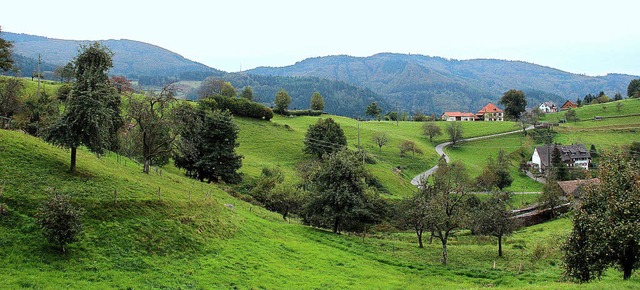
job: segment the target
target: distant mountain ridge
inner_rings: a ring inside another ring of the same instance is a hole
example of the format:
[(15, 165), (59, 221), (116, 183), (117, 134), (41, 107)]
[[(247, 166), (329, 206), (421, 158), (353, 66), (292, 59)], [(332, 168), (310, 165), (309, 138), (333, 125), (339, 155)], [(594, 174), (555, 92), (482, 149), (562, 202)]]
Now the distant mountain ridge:
[(543, 101), (551, 101), (561, 103), (568, 99), (574, 100), (589, 93), (593, 94), (603, 91), (612, 97), (618, 92), (624, 95), (629, 82), (638, 76), (611, 74), (596, 77), (574, 74), (556, 69), (519, 61), (510, 61), (490, 59), (456, 60), (421, 55), (386, 53), (381, 53), (368, 57), (356, 57), (343, 55), (311, 58), (298, 62), (294, 65), (276, 68), (272, 67), (260, 67), (247, 71), (247, 73), (263, 75), (304, 77), (309, 76), (344, 81), (357, 86), (368, 88), (381, 95), (390, 103), (398, 102), (400, 107), (411, 112), (469, 111), (476, 111), (488, 102), (497, 102), (505, 91), (512, 89), (524, 90), (531, 107)]
[[(106, 46), (114, 53), (113, 62), (114, 66), (109, 74), (118, 75), (124, 75), (131, 78), (136, 78), (141, 76), (172, 77), (187, 73), (202, 73), (202, 79), (209, 75), (222, 74), (223, 72), (200, 63), (186, 59), (180, 55), (155, 45), (133, 40), (102, 40), (98, 42)], [(81, 45), (89, 44), (94, 41), (63, 40), (25, 34), (19, 34), (8, 32), (3, 32), (1, 37), (14, 43), (14, 54), (37, 60), (40, 53), (44, 62), (51, 65), (60, 66), (64, 65), (75, 57)], [(30, 75), (31, 71), (25, 71), (22, 75)]]

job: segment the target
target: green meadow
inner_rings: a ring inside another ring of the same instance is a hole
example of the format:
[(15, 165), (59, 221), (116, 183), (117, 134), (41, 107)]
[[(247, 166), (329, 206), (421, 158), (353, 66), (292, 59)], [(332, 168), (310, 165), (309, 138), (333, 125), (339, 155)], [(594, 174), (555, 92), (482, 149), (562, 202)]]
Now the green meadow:
[[(495, 238), (471, 236), (467, 231), (457, 232), (450, 242), (450, 265), (444, 266), (439, 263), (440, 246), (436, 241), (419, 250), (413, 232), (399, 233), (373, 230), (366, 236), (345, 234), (340, 235), (301, 225), (298, 221), (284, 222), (279, 215), (234, 198), (234, 189), (210, 184), (196, 183), (173, 170), (143, 174), (136, 163), (109, 155), (99, 158), (84, 150), (79, 150), (78, 175), (67, 174), (68, 152), (21, 133), (2, 130), (0, 134), (0, 183), (5, 185), (1, 201), (9, 206), (9, 214), (0, 218), (0, 270), (0, 279), (6, 288), (74, 288), (93, 289), (116, 288), (319, 288), (328, 289), (361, 288), (422, 289), (497, 287), (502, 288), (555, 289), (579, 288), (596, 289), (608, 287), (633, 289), (640, 280), (637, 274), (624, 283), (616, 271), (608, 272), (602, 281), (585, 285), (562, 282), (558, 246), (561, 239), (570, 230), (570, 221), (566, 218), (520, 230), (505, 240), (505, 257), (497, 258)], [(85, 230), (79, 242), (70, 245), (67, 253), (62, 254), (49, 247), (35, 225), (33, 217), (38, 206), (54, 190), (68, 195), (85, 210), (83, 221)]]

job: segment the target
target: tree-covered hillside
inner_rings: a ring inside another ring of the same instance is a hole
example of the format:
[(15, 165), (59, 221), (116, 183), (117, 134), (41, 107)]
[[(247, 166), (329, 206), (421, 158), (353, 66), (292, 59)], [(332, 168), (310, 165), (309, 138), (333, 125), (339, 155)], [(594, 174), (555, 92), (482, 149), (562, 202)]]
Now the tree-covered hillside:
[(248, 86), (252, 87), (256, 97), (255, 101), (267, 104), (272, 104), (277, 91), (283, 88), (288, 92), (292, 99), (289, 109), (309, 109), (311, 97), (314, 92), (319, 92), (324, 99), (325, 103), (324, 111), (332, 114), (353, 117), (364, 117), (366, 106), (376, 101), (385, 111), (391, 108), (381, 96), (368, 89), (361, 88), (342, 81), (336, 81), (312, 77), (282, 77), (272, 76), (252, 75), (241, 73), (225, 74), (222, 78), (227, 81), (231, 82), (233, 86), (239, 89)]
[(574, 74), (551, 68), (519, 61), (509, 61), (489, 59), (457, 60), (428, 56), (384, 53), (367, 57), (333, 56), (307, 59), (290, 66), (280, 68), (260, 67), (247, 72), (253, 74), (280, 76), (311, 76), (335, 80), (341, 80), (357, 86), (368, 88), (384, 97), (390, 102), (398, 101), (399, 105), (412, 112), (473, 111), (478, 110), (488, 102), (497, 102), (502, 94), (509, 89), (517, 89), (525, 92), (530, 106), (545, 101), (553, 101), (561, 105), (567, 99), (574, 100), (587, 94), (602, 91), (612, 96), (617, 92), (624, 93), (630, 81), (638, 76), (615, 74), (596, 77)]
[[(109, 74), (116, 75), (122, 75), (136, 79), (142, 76), (167, 77), (180, 77), (181, 75), (199, 73), (196, 79), (200, 80), (209, 75), (220, 74), (222, 72), (202, 64), (187, 59), (178, 54), (154, 45), (142, 42), (130, 40), (104, 40), (99, 42), (110, 49), (114, 54), (113, 60), (114, 66)], [(79, 47), (90, 43), (90, 41), (65, 40), (22, 34), (3, 32), (3, 38), (14, 43), (14, 54), (37, 60), (39, 53), (42, 57), (43, 62), (57, 66), (63, 66), (73, 59), (77, 54)], [(23, 75), (31, 75), (30, 68), (20, 66)]]

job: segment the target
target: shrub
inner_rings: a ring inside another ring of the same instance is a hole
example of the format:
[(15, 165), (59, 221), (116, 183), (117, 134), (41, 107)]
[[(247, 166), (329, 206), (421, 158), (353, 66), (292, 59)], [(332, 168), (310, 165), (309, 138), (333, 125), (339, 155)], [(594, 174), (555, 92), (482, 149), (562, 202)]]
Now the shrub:
[(310, 109), (306, 110), (291, 110), (287, 111), (287, 114), (291, 116), (318, 116), (322, 115), (323, 111), (321, 110), (313, 110)]
[(263, 120), (269, 120), (273, 118), (273, 111), (270, 109), (258, 103), (250, 101), (244, 98), (234, 98), (218, 95), (201, 99), (200, 104), (204, 107), (211, 110), (219, 109), (220, 111), (229, 110), (234, 116), (246, 117)]
[(80, 221), (82, 214), (82, 210), (71, 204), (68, 197), (56, 193), (44, 203), (37, 213), (37, 223), (41, 228), (45, 236), (49, 242), (58, 246), (62, 252), (65, 252), (65, 245), (76, 241), (78, 236), (82, 230), (82, 225)]

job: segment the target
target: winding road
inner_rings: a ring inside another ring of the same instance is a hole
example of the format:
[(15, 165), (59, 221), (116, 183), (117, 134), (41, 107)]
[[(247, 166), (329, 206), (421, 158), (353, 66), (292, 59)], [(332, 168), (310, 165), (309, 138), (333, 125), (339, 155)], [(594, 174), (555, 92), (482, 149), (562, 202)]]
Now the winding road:
[[(422, 180), (426, 179), (438, 169), (437, 164), (435, 166), (426, 171), (421, 173), (413, 178), (410, 183), (415, 186), (419, 186)], [(459, 140), (458, 142), (465, 142), (478, 140), (492, 138), (507, 135), (518, 133), (522, 133), (522, 130), (513, 131), (502, 133), (496, 134), (477, 137)], [(443, 142), (445, 143), (438, 144), (435, 149), (439, 156), (444, 156), (447, 163), (450, 161), (449, 157), (444, 151), (445, 147), (451, 144), (451, 142)], [(529, 126), (524, 130), (529, 130), (534, 129), (534, 126)]]

